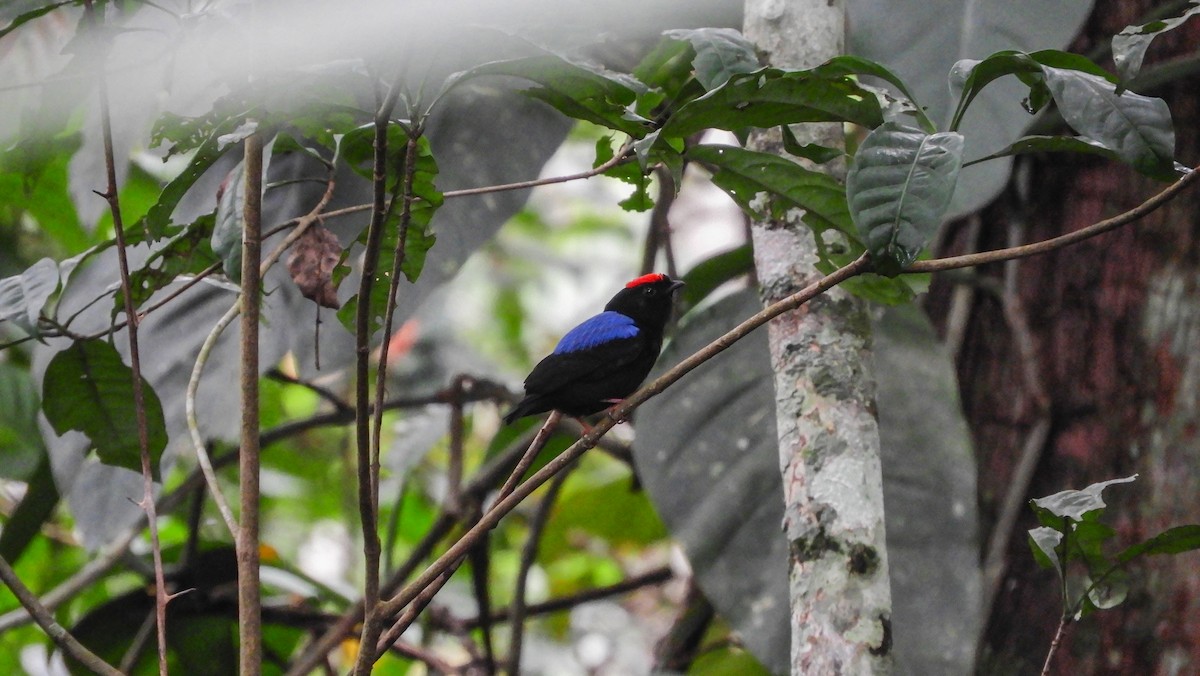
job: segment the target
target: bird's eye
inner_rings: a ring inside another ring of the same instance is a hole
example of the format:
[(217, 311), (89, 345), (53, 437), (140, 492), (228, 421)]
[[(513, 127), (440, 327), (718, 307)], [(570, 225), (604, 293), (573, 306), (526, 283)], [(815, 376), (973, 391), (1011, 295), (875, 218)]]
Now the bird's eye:
[(647, 296), (652, 296), (656, 294), (656, 288), (648, 286), (644, 290), (644, 294)]

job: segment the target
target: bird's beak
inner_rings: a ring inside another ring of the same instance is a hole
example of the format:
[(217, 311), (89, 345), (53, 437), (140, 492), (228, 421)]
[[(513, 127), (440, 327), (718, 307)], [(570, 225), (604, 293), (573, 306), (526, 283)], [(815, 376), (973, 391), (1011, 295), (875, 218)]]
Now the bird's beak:
[(668, 291), (673, 295), (680, 289), (685, 286), (685, 282), (678, 280), (674, 280), (668, 288)]

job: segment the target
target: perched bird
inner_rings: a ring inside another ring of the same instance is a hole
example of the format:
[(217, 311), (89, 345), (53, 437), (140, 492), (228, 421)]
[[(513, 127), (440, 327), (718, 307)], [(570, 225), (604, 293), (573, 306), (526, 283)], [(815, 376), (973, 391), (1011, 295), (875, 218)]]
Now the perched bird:
[(659, 273), (652, 273), (632, 280), (606, 304), (603, 312), (588, 319), (564, 335), (552, 353), (536, 365), (524, 382), (526, 397), (503, 417), (507, 425), (519, 418), (551, 410), (578, 417), (596, 413), (625, 398), (637, 389), (652, 368), (660, 352), (665, 326), (670, 317), (675, 294), (684, 283)]

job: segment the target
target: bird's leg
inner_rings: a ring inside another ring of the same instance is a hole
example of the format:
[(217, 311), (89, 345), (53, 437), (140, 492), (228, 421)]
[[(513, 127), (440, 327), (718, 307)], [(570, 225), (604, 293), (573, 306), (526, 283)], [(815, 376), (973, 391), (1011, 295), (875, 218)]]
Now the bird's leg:
[(608, 399), (603, 402), (611, 404), (603, 413), (613, 419), (615, 424), (621, 424), (627, 422), (626, 417), (618, 417), (616, 414), (616, 410), (624, 401), (624, 399)]

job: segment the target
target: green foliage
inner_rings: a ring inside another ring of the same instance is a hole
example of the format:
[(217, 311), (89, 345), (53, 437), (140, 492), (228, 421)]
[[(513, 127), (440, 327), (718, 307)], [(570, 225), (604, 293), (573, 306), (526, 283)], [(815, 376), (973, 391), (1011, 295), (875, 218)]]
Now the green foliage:
[[(373, 335), (382, 327), (386, 312), (391, 276), (397, 249), (403, 239), (400, 271), (410, 283), (415, 282), (423, 268), (427, 253), (437, 240), (430, 227), (433, 216), (444, 200), (435, 185), (438, 168), (426, 138), (418, 137), (412, 173), (407, 227), (403, 222), (405, 214), (403, 177), (409, 174), (404, 159), (409, 136), (396, 125), (388, 125), (388, 165), (395, 168), (395, 178), (387, 181), (392, 187), (392, 196), (382, 228), (377, 268), (370, 298), (369, 333)], [(373, 144), (374, 128), (357, 130), (343, 138), (342, 151), (350, 165), (361, 173), (371, 169), (363, 169), (367, 156), (362, 139), (368, 129)], [(338, 318), (349, 331), (355, 332), (355, 320), (359, 299), (357, 294), (348, 300), (338, 312)], [(350, 271), (343, 260), (334, 273), (335, 285)], [(364, 229), (357, 242), (365, 246), (369, 232)]]
[[(1094, 611), (1115, 607), (1125, 600), (1128, 589), (1126, 566), (1143, 556), (1180, 553), (1200, 549), (1200, 525), (1188, 525), (1171, 528), (1147, 540), (1128, 547), (1114, 555), (1104, 553), (1104, 545), (1116, 535), (1115, 530), (1099, 521), (1106, 507), (1102, 494), (1108, 486), (1133, 482), (1137, 475), (1095, 483), (1080, 490), (1068, 490), (1030, 501), (1031, 507), (1042, 526), (1029, 530), (1029, 543), (1035, 559), (1042, 567), (1054, 569), (1059, 577), (1064, 617), (1080, 618)], [(1072, 597), (1068, 565), (1073, 561), (1079, 561), (1086, 571), (1082, 593)]]
[[(102, 340), (74, 341), (69, 347), (56, 354), (47, 367), (43, 382), (43, 413), (59, 435), (75, 429), (87, 435), (103, 463), (141, 472), (139, 443), (133, 395), (132, 372), (112, 345)], [(159, 459), (166, 445), (167, 437), (161, 403), (152, 388), (143, 378), (142, 391), (152, 469), (157, 477)]]

